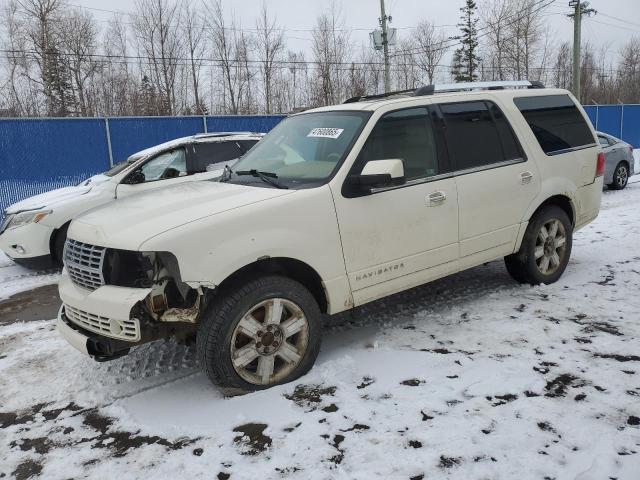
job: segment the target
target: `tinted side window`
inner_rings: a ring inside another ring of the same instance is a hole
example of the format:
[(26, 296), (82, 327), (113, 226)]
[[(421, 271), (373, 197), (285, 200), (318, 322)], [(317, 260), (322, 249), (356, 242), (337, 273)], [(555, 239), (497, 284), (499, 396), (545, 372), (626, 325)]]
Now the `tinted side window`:
[(498, 130), (484, 101), (475, 101), (440, 105), (446, 124), (446, 133), (449, 152), (452, 157), (456, 170), (462, 170), (480, 167), (500, 162), (506, 160)]
[(435, 136), (430, 116), (426, 108), (411, 108), (385, 114), (377, 123), (368, 138), (360, 153), (358, 160), (360, 170), (368, 161), (386, 159), (401, 159), (404, 161), (405, 179), (410, 180), (437, 175), (439, 171)]
[(504, 155), (503, 156), (504, 160), (512, 160), (525, 157), (524, 156), (521, 146), (511, 127), (511, 126), (500, 108), (492, 102), (487, 102), (495, 123), (502, 145)]
[(594, 144), (595, 140), (584, 118), (576, 106), (568, 95), (549, 95), (547, 96), (521, 97), (514, 99), (515, 104), (523, 115), (537, 139), (543, 151), (547, 154), (561, 153), (563, 151)]
[(225, 142), (201, 143), (194, 145), (195, 153), (192, 168), (194, 173), (198, 173), (207, 171), (207, 167), (218, 164), (222, 167), (225, 162), (239, 158), (244, 154), (237, 142), (233, 141)]
[(259, 140), (241, 140), (237, 142), (240, 146), (243, 152), (245, 153), (253, 147), (258, 141)]

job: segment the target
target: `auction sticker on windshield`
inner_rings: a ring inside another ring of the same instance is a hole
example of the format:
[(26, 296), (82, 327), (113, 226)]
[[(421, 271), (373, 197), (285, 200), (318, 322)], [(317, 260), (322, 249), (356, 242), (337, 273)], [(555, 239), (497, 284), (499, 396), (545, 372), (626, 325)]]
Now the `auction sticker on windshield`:
[(341, 135), (344, 129), (338, 128), (333, 128), (324, 127), (320, 128), (315, 128), (311, 130), (307, 137), (328, 138), (337, 139)]

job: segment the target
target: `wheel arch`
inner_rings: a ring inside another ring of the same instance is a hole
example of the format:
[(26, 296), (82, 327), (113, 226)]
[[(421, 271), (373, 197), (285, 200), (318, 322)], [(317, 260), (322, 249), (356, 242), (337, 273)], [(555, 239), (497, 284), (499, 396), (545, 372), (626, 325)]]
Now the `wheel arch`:
[(549, 197), (540, 204), (533, 212), (529, 217), (529, 221), (541, 210), (546, 207), (551, 205), (556, 206), (562, 209), (566, 213), (570, 220), (572, 226), (575, 226), (576, 216), (576, 209), (572, 199), (565, 195), (557, 194)]
[(234, 288), (243, 283), (248, 279), (257, 275), (278, 274), (296, 281), (303, 285), (310, 292), (317, 302), (322, 313), (327, 313), (329, 305), (328, 296), (323, 283), (322, 278), (316, 270), (305, 262), (293, 258), (285, 257), (264, 257), (242, 267), (237, 270), (228, 276), (217, 286), (216, 291), (223, 292)]
[(72, 221), (70, 220), (64, 223), (59, 227), (53, 230), (50, 236), (49, 243), (49, 247), (51, 258), (55, 261), (62, 263), (63, 258), (57, 258), (55, 250), (55, 245), (57, 237), (62, 232), (66, 233)]

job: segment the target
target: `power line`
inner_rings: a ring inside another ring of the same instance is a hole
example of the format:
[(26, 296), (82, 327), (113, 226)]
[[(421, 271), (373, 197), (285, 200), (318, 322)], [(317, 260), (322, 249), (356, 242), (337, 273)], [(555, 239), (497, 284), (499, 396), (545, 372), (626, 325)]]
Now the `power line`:
[[(504, 25), (505, 26), (510, 26), (520, 21), (528, 15), (534, 14), (555, 3), (558, 0), (537, 0), (532, 6), (533, 8), (537, 7), (534, 11), (521, 14), (517, 13), (504, 17), (507, 19), (519, 16), (515, 20)], [(456, 38), (452, 38), (448, 40), (455, 43), (446, 44), (446, 43), (434, 49), (436, 51), (448, 50), (463, 44)], [(421, 47), (412, 49), (400, 50), (395, 51), (391, 56), (396, 56), (405, 54), (418, 53), (422, 51)], [(477, 32), (479, 32), (494, 27), (496, 24), (487, 21), (487, 25), (478, 29)], [(477, 36), (478, 40), (488, 35), (492, 32), (487, 32)], [(543, 5), (540, 5), (546, 1), (548, 2)]]

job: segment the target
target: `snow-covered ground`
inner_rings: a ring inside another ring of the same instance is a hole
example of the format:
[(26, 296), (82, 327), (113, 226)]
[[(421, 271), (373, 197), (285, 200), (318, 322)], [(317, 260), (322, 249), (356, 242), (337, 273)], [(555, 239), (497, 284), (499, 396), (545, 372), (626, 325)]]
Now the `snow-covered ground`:
[[(102, 365), (83, 357), (57, 336), (52, 319), (0, 326), (0, 478), (36, 474), (48, 479), (79, 478), (247, 478), (325, 479), (332, 478), (581, 479), (636, 479), (640, 478), (640, 182), (636, 177), (624, 192), (604, 191), (602, 210), (596, 222), (576, 233), (572, 258), (565, 275), (555, 285), (534, 287), (515, 285), (499, 262), (494, 262), (366, 306), (354, 314), (331, 320), (316, 367), (298, 382), (247, 396), (224, 399), (197, 369), (193, 350), (169, 342), (141, 347), (128, 357)], [(0, 270), (0, 296), (14, 287), (23, 289), (25, 278), (10, 279), (15, 267), (4, 263)]]
[(15, 264), (0, 250), (0, 300), (5, 299), (17, 293), (57, 282), (60, 274), (54, 271), (48, 272), (35, 272)]

